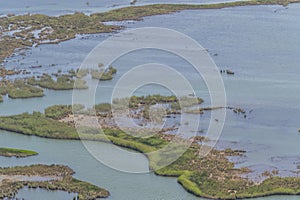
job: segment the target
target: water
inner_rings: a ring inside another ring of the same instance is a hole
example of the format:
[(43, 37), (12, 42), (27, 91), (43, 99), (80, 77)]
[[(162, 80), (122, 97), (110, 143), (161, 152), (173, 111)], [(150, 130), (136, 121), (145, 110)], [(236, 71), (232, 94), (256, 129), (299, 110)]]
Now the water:
[(207, 10), (195, 11), (185, 11), (171, 15), (148, 17), (142, 22), (128, 25), (132, 28), (147, 26), (157, 26), (171, 28), (183, 32), (196, 40), (213, 54), (218, 53), (218, 56), (213, 57), (216, 63), (221, 69), (229, 68), (236, 72), (234, 77), (223, 76), (226, 89), (228, 104), (244, 108), (248, 111), (253, 110), (245, 120), (230, 113), (227, 117), (221, 140), (232, 141), (243, 144), (241, 148), (246, 149), (253, 149), (257, 146), (265, 146), (264, 150), (247, 153), (247, 161), (239, 166), (248, 166), (264, 164), (277, 167), (283, 170), (289, 169), (294, 170), (298, 162), (291, 161), (287, 162), (272, 162), (272, 157), (289, 155), (296, 158), (300, 153), (298, 132), (300, 107), (299, 103), (300, 81), (298, 74), (300, 59), (297, 54), (300, 43), (298, 35), (300, 31), (299, 16), (300, 4), (291, 4), (287, 9), (280, 6), (263, 6), (230, 8), (214, 11)]
[[(39, 156), (30, 157), (23, 159), (0, 157), (0, 165), (4, 166), (27, 165), (35, 163), (50, 164), (62, 164), (70, 166), (76, 173), (74, 176), (79, 179), (98, 185), (107, 189), (112, 193), (110, 199), (124, 200), (129, 199), (140, 199), (141, 195), (145, 199), (151, 199), (155, 198), (164, 199), (195, 199), (194, 196), (184, 191), (180, 185), (176, 183), (176, 179), (172, 178), (159, 177), (153, 174), (134, 174), (122, 173), (109, 168), (100, 163), (89, 154), (80, 141), (70, 141), (46, 139), (21, 135), (13, 133), (9, 133), (4, 131), (0, 131), (1, 135), (0, 146), (12, 146), (20, 148), (29, 149), (39, 152)], [(143, 167), (148, 167), (148, 160), (142, 155), (136, 155), (136, 160)], [(105, 150), (112, 148), (111, 145), (99, 143), (99, 148), (103, 148)], [(110, 155), (117, 157), (120, 155)]]
[[(232, 76), (223, 76), (229, 105), (245, 108), (247, 112), (247, 118), (235, 115), (232, 111), (228, 111), (225, 125), (218, 148), (225, 148), (229, 147), (247, 150), (246, 157), (237, 166), (249, 166), (260, 171), (276, 167), (282, 175), (290, 175), (300, 163), (299, 133), (298, 135), (300, 106), (300, 80), (298, 74), (300, 59), (297, 53), (300, 45), (299, 33), (300, 29), (300, 4), (292, 4), (286, 9), (280, 6), (257, 6), (233, 8), (217, 10), (183, 11), (176, 14), (148, 17), (142, 21), (125, 24), (130, 28), (149, 26), (157, 26), (175, 29), (192, 37), (213, 54), (218, 53), (213, 58), (220, 68), (233, 70), (236, 74)], [(8, 158), (0, 158), (1, 166), (22, 165), (36, 163), (44, 163), (48, 164), (57, 163), (68, 165), (76, 171), (75, 177), (94, 183), (109, 190), (112, 195), (110, 199), (169, 199), (199, 199), (187, 193), (176, 183), (176, 179), (156, 176), (152, 174), (128, 174), (115, 171), (106, 167), (95, 160), (84, 148), (80, 142), (51, 140), (14, 134), (1, 131), (0, 146), (6, 146), (36, 150), (40, 155), (24, 159)], [(27, 68), (37, 60), (43, 67), (31, 71), (37, 74), (44, 71), (55, 72), (59, 69), (65, 70), (77, 67), (92, 48), (99, 42), (107, 38), (109, 34), (85, 36), (86, 39), (79, 38), (56, 45), (42, 45), (29, 51), (25, 57), (18, 62), (19, 56), (9, 58), (5, 65), (9, 68)], [(204, 83), (198, 83), (192, 68), (181, 59), (169, 54), (157, 51), (143, 51), (120, 58), (114, 64), (118, 70), (116, 80), (104, 83), (102, 88), (97, 91), (96, 102), (108, 102), (113, 85), (125, 71), (136, 65), (154, 61), (168, 64), (184, 74), (193, 84), (197, 89), (197, 93), (209, 103), (209, 97)], [(71, 91), (56, 91), (46, 90), (46, 97), (40, 98), (16, 100), (6, 99), (0, 106), (0, 114), (14, 114), (36, 110), (41, 111), (51, 104), (71, 104)], [(139, 160), (140, 167), (147, 167), (148, 161), (141, 155), (134, 158)], [(277, 196), (260, 199), (300, 199), (293, 196), (285, 197)], [(209, 117), (209, 113), (201, 118), (205, 130)], [(109, 149), (109, 144), (101, 144), (98, 148)], [(52, 63), (57, 64), (53, 67), (48, 67)], [(150, 86), (147, 91), (154, 92)]]
[(48, 190), (37, 188), (39, 189), (30, 189), (26, 187), (22, 189), (21, 189), (16, 196), (16, 198), (22, 199), (21, 198), (25, 199), (36, 200), (42, 199), (47, 200), (53, 200), (53, 199), (57, 200), (61, 200), (72, 199), (77, 196), (77, 195), (73, 193), (69, 193), (61, 191), (46, 191)]

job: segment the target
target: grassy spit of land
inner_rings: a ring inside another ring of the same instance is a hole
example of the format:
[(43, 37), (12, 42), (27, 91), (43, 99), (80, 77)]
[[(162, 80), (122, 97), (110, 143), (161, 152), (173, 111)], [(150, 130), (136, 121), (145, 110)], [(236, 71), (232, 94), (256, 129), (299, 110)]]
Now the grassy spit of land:
[[(155, 170), (156, 164), (160, 162), (165, 157), (154, 157), (147, 153), (152, 152), (166, 146), (173, 137), (172, 135), (159, 134), (146, 138), (135, 137), (127, 134), (120, 130), (106, 128), (103, 130), (104, 134), (91, 127), (83, 127), (79, 136), (74, 126), (61, 122), (57, 119), (66, 115), (59, 111), (60, 107), (47, 108), (45, 114), (37, 113), (30, 114), (26, 113), (19, 115), (4, 117), (0, 117), (0, 128), (6, 130), (28, 135), (32, 135), (49, 138), (62, 139), (72, 139), (77, 140), (81, 138), (85, 140), (104, 141), (108, 139), (113, 143), (120, 146), (136, 150), (145, 154), (149, 158), (150, 167), (154, 169), (156, 174), (164, 176), (169, 176), (178, 177), (178, 182), (188, 191), (198, 196), (216, 199), (230, 199), (245, 198), (265, 196), (280, 194), (281, 195), (295, 195), (300, 194), (300, 179), (292, 177), (284, 178), (274, 176), (267, 179), (260, 183), (255, 183), (247, 179), (241, 178), (242, 174), (249, 172), (248, 168), (235, 169), (233, 163), (229, 162), (226, 156), (239, 155), (243, 152), (228, 149), (223, 151), (213, 150), (204, 158), (199, 158), (200, 145), (194, 142), (180, 158), (170, 165), (161, 169)], [(70, 112), (70, 107), (64, 107), (65, 112)]]
[(11, 157), (16, 157), (18, 158), (31, 156), (36, 155), (38, 155), (38, 153), (34, 151), (28, 150), (17, 149), (11, 148), (0, 148), (0, 156)]
[[(17, 194), (18, 190), (26, 186), (30, 188), (41, 188), (49, 190), (60, 190), (72, 193), (78, 193), (78, 199), (87, 200), (95, 200), (99, 198), (104, 198), (109, 196), (109, 192), (104, 189), (98, 187), (89, 183), (73, 178), (74, 171), (67, 166), (59, 165), (40, 165), (22, 166), (4, 168), (0, 168), (0, 199), (3, 199), (7, 197), (13, 197)], [(44, 181), (40, 181), (39, 178), (45, 179)], [(34, 177), (37, 177), (36, 181)]]
[[(141, 20), (144, 16), (149, 16), (172, 13), (177, 11), (195, 9), (217, 9), (240, 6), (263, 5), (272, 5), (277, 4), (285, 6), (291, 3), (300, 2), (300, 0), (251, 0), (249, 1), (243, 1), (222, 3), (198, 5), (170, 4), (160, 4), (141, 6), (133, 6), (117, 9), (103, 13), (98, 13), (88, 16), (81, 13), (77, 13), (69, 15), (64, 15), (57, 17), (53, 17), (40, 14), (30, 14), (19, 16), (9, 16), (0, 18), (0, 33), (2, 37), (0, 41), (0, 62), (13, 53), (16, 49), (25, 48), (44, 43), (57, 43), (74, 38), (75, 38), (76, 34), (87, 34), (113, 32), (123, 28), (119, 26), (113, 26), (104, 24), (103, 22), (111, 21), (134, 20)], [(36, 37), (34, 31), (39, 31)], [(12, 35), (8, 34), (3, 35), (3, 33), (12, 33)]]

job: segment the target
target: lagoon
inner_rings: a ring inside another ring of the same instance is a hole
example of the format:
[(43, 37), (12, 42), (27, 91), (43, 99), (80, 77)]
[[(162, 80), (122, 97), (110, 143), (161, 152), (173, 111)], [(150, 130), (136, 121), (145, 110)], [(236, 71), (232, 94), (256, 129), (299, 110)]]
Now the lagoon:
[[(300, 4), (292, 4), (285, 8), (278, 6), (257, 6), (230, 8), (219, 10), (184, 11), (168, 15), (146, 17), (143, 21), (126, 23), (127, 28), (135, 28), (147, 26), (157, 26), (175, 29), (192, 37), (213, 54), (218, 53), (212, 58), (221, 69), (229, 68), (235, 72), (235, 76), (223, 76), (227, 95), (228, 105), (241, 107), (247, 110), (249, 116), (245, 119), (236, 115), (232, 111), (228, 111), (225, 125), (218, 148), (225, 148), (229, 147), (247, 150), (246, 158), (236, 166), (247, 166), (262, 172), (267, 169), (276, 167), (282, 175), (291, 175), (300, 161), (300, 150), (299, 145), (300, 137), (298, 133), (300, 109), (299, 101), (300, 97), (300, 89), (299, 68), (300, 58), (297, 54), (300, 43), (299, 35), (300, 29)], [(79, 141), (68, 141), (52, 140), (26, 136), (0, 131), (0, 146), (7, 146), (33, 150), (39, 152), (38, 156), (21, 160), (13, 158), (0, 158), (0, 166), (22, 165), (36, 163), (43, 163), (47, 164), (58, 163), (68, 165), (76, 171), (75, 177), (96, 184), (109, 190), (112, 195), (109, 199), (164, 199), (200, 199), (189, 194), (172, 178), (159, 177), (152, 174), (126, 174), (108, 168), (93, 158)], [(18, 56), (10, 58), (5, 65), (9, 68), (18, 68), (27, 67), (37, 59), (43, 67), (33, 72), (39, 73), (44, 71), (55, 72), (59, 69), (65, 70), (79, 66), (82, 60), (95, 45), (112, 34), (97, 34), (78, 38), (55, 45), (43, 45), (29, 50), (24, 58), (18, 63)], [(209, 96), (204, 83), (199, 83), (192, 67), (179, 58), (164, 52), (156, 51), (141, 51), (121, 58), (113, 64), (118, 70), (116, 79), (102, 84), (96, 95), (96, 102), (106, 102), (110, 100), (110, 94), (113, 86), (121, 75), (133, 66), (147, 62), (153, 62), (166, 63), (185, 75), (196, 88), (196, 92), (209, 104)], [(24, 112), (41, 111), (50, 105), (59, 104), (70, 104), (72, 100), (72, 91), (56, 91), (46, 90), (46, 96), (41, 98), (11, 100), (7, 98), (0, 106), (0, 115), (10, 115)], [(140, 155), (135, 158), (142, 167), (147, 167), (148, 162), (144, 156)], [(286, 197), (277, 197), (260, 198), (263, 200), (298, 199), (292, 196)], [(139, 93), (156, 92), (164, 94), (164, 90), (155, 90), (150, 86)], [(202, 128), (207, 129), (209, 114), (202, 116)], [(110, 145), (101, 143), (100, 148), (109, 149)], [(54, 58), (57, 65), (53, 67), (48, 66), (54, 62)]]

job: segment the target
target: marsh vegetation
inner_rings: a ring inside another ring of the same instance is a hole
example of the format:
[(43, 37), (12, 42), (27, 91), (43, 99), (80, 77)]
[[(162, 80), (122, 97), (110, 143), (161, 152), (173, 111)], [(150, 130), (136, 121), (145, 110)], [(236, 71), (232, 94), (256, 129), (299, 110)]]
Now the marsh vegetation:
[(31, 156), (39, 154), (37, 152), (29, 150), (25, 150), (12, 148), (0, 148), (0, 156), (11, 157), (16, 157), (18, 158)]
[[(178, 11), (196, 9), (219, 9), (240, 6), (263, 5), (272, 5), (277, 4), (285, 6), (291, 3), (300, 2), (299, 0), (252, 0), (248, 1), (228, 2), (223, 3), (207, 4), (200, 5), (182, 4), (159, 4), (140, 6), (133, 6), (121, 8), (102, 13), (96, 13), (89, 16), (77, 12), (73, 14), (58, 16), (59, 17), (48, 16), (40, 14), (31, 14), (1, 17), (0, 19), (1, 33), (12, 33), (12, 36), (7, 35), (3, 35), (2, 39), (0, 42), (0, 63), (17, 49), (27, 48), (35, 45), (47, 43), (57, 43), (75, 38), (76, 34), (82, 34), (103, 33), (114, 32), (123, 28), (124, 27), (118, 26), (107, 25), (102, 22), (112, 21), (135, 20), (141, 20), (143, 17), (157, 15), (173, 13)], [(35, 31), (39, 31), (37, 37), (32, 33)]]
[(60, 75), (56, 77), (56, 80), (52, 79), (54, 78), (49, 75), (45, 74), (43, 76), (38, 79), (37, 79), (34, 77), (31, 78), (27, 80), (27, 83), (31, 85), (38, 86), (42, 87), (43, 88), (55, 90), (63, 90), (82, 89), (86, 89), (89, 87), (86, 85), (86, 81), (85, 81), (81, 79), (77, 79), (76, 81), (70, 77), (65, 75)]
[(19, 98), (23, 98), (40, 97), (44, 96), (43, 90), (40, 88), (33, 86), (29, 84), (24, 80), (19, 79), (21, 80), (15, 80), (14, 82), (8, 81), (5, 80), (0, 82), (0, 94), (3, 95), (8, 95), (9, 97), (14, 99)]
[[(117, 145), (135, 150), (144, 153), (149, 159), (150, 166), (158, 175), (167, 176), (178, 177), (178, 182), (188, 191), (198, 196), (216, 199), (230, 199), (256, 197), (278, 194), (299, 194), (300, 190), (300, 179), (288, 177), (287, 178), (272, 176), (260, 183), (253, 182), (242, 177), (242, 175), (251, 171), (246, 168), (235, 168), (233, 163), (228, 161), (227, 156), (237, 156), (242, 155), (245, 151), (238, 151), (227, 149), (223, 151), (219, 150), (213, 150), (205, 157), (199, 157), (199, 153), (201, 146), (196, 139), (183, 155), (177, 160), (168, 166), (163, 168), (156, 169), (158, 163), (167, 158), (154, 156), (147, 153), (155, 151), (164, 147), (169, 143), (173, 136), (160, 133), (150, 137), (142, 138), (131, 136), (118, 129), (114, 129), (106, 128), (101, 132), (93, 127), (86, 126), (82, 126), (79, 134), (73, 125), (57, 120), (66, 115), (57, 111), (64, 110), (64, 113), (69, 113), (71, 108), (67, 106), (65, 107), (57, 106), (48, 109), (45, 115), (41, 113), (36, 112), (32, 114), (25, 113), (20, 115), (0, 117), (0, 128), (6, 130), (24, 134), (50, 138), (63, 139), (68, 139), (101, 141), (105, 142), (109, 141)], [(171, 97), (163, 98), (163, 101), (169, 101)], [(100, 108), (106, 110), (110, 110), (107, 104), (105, 108)]]

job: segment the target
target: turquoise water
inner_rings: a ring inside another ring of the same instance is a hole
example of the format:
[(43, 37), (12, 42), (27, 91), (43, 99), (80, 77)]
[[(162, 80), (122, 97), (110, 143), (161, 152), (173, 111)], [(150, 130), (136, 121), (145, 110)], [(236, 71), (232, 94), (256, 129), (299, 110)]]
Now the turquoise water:
[[(221, 69), (230, 68), (236, 73), (234, 77), (223, 76), (227, 95), (228, 105), (241, 107), (247, 109), (247, 118), (236, 116), (232, 111), (228, 111), (225, 125), (218, 148), (226, 148), (247, 149), (246, 158), (236, 166), (248, 166), (260, 172), (266, 169), (277, 168), (282, 175), (293, 175), (293, 172), (300, 163), (300, 150), (299, 145), (300, 137), (298, 133), (300, 109), (299, 101), (300, 97), (300, 90), (299, 67), (300, 59), (298, 55), (300, 44), (300, 4), (293, 4), (285, 8), (278, 6), (263, 6), (231, 8), (218, 10), (184, 11), (175, 14), (149, 17), (139, 22), (124, 24), (129, 28), (149, 26), (156, 26), (170, 28), (183, 32), (196, 40), (212, 54), (218, 53), (213, 59)], [(26, 136), (0, 131), (0, 146), (5, 146), (30, 149), (40, 152), (38, 156), (24, 159), (8, 158), (0, 158), (0, 166), (25, 165), (35, 163), (44, 163), (48, 164), (57, 163), (68, 165), (76, 171), (75, 177), (85, 180), (108, 189), (112, 195), (109, 199), (163, 199), (179, 200), (184, 199), (200, 199), (189, 194), (172, 178), (159, 177), (152, 174), (126, 174), (108, 168), (93, 158), (79, 141), (69, 141), (51, 140)], [(78, 67), (90, 50), (99, 42), (111, 35), (104, 34), (81, 37), (55, 45), (42, 45), (27, 52), (27, 56), (18, 63), (18, 56), (10, 58), (5, 65), (9, 68), (27, 68), (37, 60), (43, 67), (39, 69), (32, 69), (33, 73), (55, 72), (59, 69), (65, 70)], [(106, 83), (97, 90), (96, 102), (108, 102), (114, 84), (120, 76), (133, 66), (150, 62), (157, 62), (170, 65), (186, 76), (196, 88), (198, 93), (209, 104), (208, 92), (203, 82), (199, 82), (192, 67), (179, 58), (169, 54), (158, 51), (143, 51), (124, 56), (114, 63), (118, 70), (116, 80)], [(47, 90), (43, 98), (12, 100), (7, 98), (0, 106), (0, 114), (4, 115), (15, 114), (24, 112), (41, 111), (47, 106), (57, 104), (70, 104), (72, 100), (72, 91), (55, 91)], [(138, 155), (134, 158), (123, 158), (137, 160), (141, 168), (147, 168), (148, 162), (143, 155)], [(119, 157), (109, 149), (113, 148), (107, 144), (93, 143), (106, 152), (110, 152), (112, 156)], [(202, 118), (202, 128), (207, 129), (209, 114), (205, 114)], [(293, 196), (285, 197), (276, 196), (260, 199), (300, 199)], [(160, 92), (149, 86), (144, 92)], [(22, 191), (34, 199), (35, 192)], [(53, 67), (49, 67), (50, 64), (57, 64)]]

